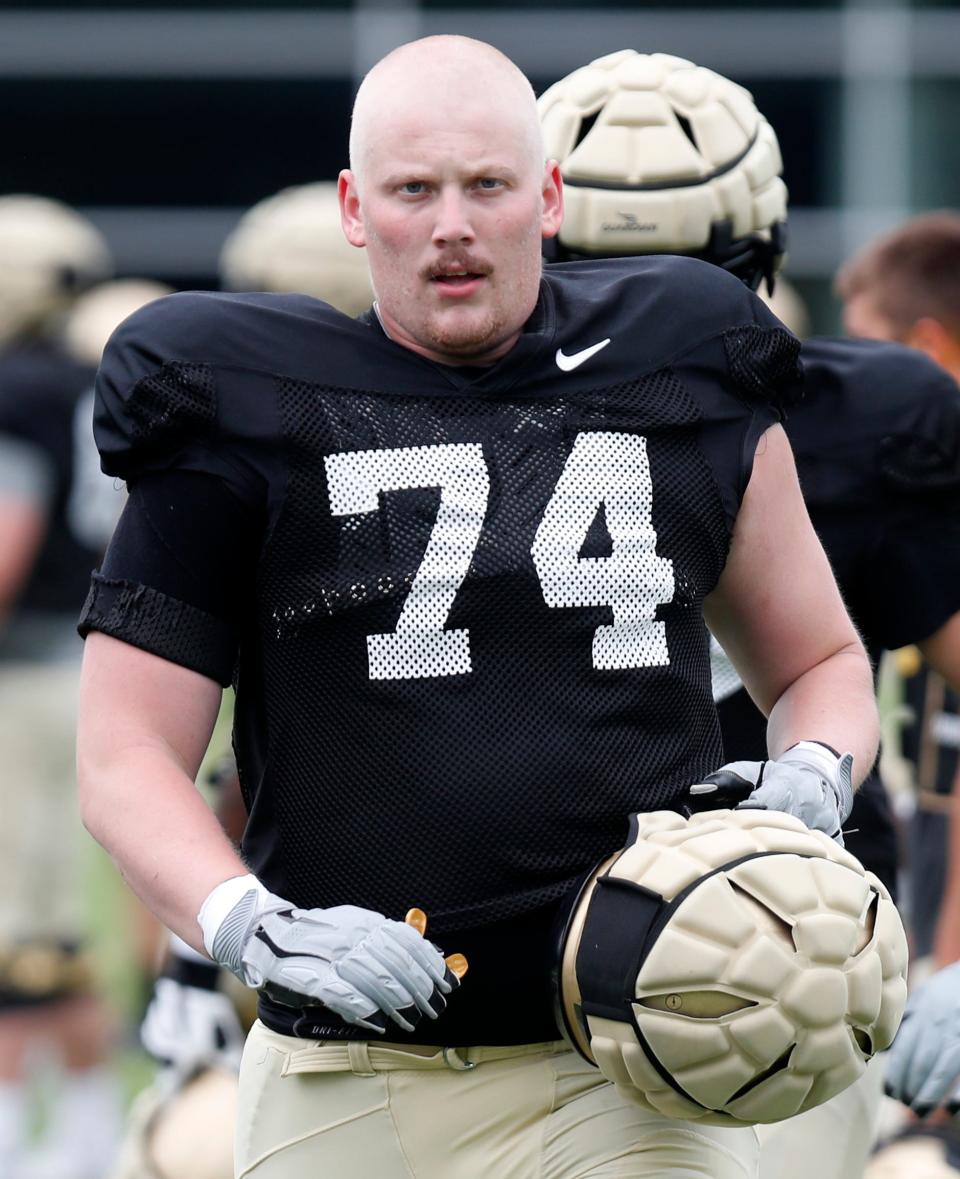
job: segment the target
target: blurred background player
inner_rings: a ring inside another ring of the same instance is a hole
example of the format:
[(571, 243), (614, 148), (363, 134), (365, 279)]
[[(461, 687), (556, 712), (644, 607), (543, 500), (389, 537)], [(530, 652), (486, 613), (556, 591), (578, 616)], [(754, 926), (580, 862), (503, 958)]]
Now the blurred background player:
[[(849, 333), (875, 339), (897, 339), (921, 351), (960, 383), (960, 213), (941, 211), (918, 216), (868, 245), (846, 262), (837, 275), (836, 290), (844, 302), (844, 323)], [(934, 965), (944, 968), (913, 995), (904, 1032), (889, 1055), (888, 1090), (922, 1116), (946, 1102), (956, 1109), (960, 1076), (960, 795), (956, 789), (954, 785), (945, 882), (934, 949)], [(918, 904), (935, 905), (942, 869), (940, 831), (922, 847), (916, 839)], [(927, 442), (927, 460), (939, 473), (944, 485), (960, 485), (960, 465), (953, 454), (951, 437), (944, 435)], [(940, 705), (929, 709), (933, 729), (922, 734), (931, 745), (949, 729), (949, 697), (933, 677), (926, 687)], [(944, 1164), (960, 1170), (960, 1147), (949, 1141), (935, 1144)], [(917, 831), (929, 834), (932, 823), (919, 813)], [(922, 1148), (934, 1153), (935, 1145), (928, 1139)], [(950, 682), (955, 685), (960, 656), (957, 660)]]
[[(812, 339), (803, 344), (806, 396), (785, 422), (808, 509), (833, 566), (848, 608), (873, 658), (913, 642), (960, 687), (960, 486), (948, 477), (960, 462), (960, 399), (954, 382), (926, 357), (897, 343)], [(559, 258), (680, 252), (701, 257), (734, 272), (751, 288), (773, 284), (786, 249), (786, 194), (776, 136), (746, 90), (683, 59), (625, 51), (596, 60), (562, 80), (540, 97), (540, 107), (548, 154), (560, 159), (566, 190), (566, 215), (553, 256)], [(859, 1083), (822, 1107), (763, 1131), (762, 1179), (807, 1179), (810, 1175), (851, 1179), (862, 1173), (873, 1139), (882, 1078), (876, 1064)], [(884, 788), (875, 773), (861, 786), (845, 837), (848, 847), (891, 888), (896, 888), (897, 839)], [(765, 759), (764, 718), (742, 689), (731, 683), (719, 707), (727, 761)]]
[[(841, 267), (834, 287), (844, 303), (844, 325), (851, 336), (899, 341), (919, 349), (960, 382), (960, 213), (943, 210), (920, 215), (865, 246)], [(951, 884), (944, 890), (944, 874), (947, 851), (946, 815), (950, 806), (944, 797), (952, 792), (954, 809), (960, 806), (960, 796), (955, 788), (959, 721), (955, 694), (936, 672), (921, 671), (907, 682), (908, 700), (917, 718), (912, 732), (918, 755), (918, 808), (910, 827), (910, 860), (918, 866), (911, 876), (911, 908), (919, 953), (933, 953), (933, 966), (944, 966), (960, 958), (960, 816), (954, 816)], [(935, 940), (931, 927), (940, 914)]]
[(75, 478), (87, 462), (96, 463), (89, 409), (81, 408), (93, 382), (93, 364), (70, 354), (60, 334), (66, 317), (80, 292), (108, 275), (112, 264), (106, 245), (94, 227), (65, 205), (35, 195), (0, 196), (0, 760), (0, 891), (5, 899), (0, 909), (0, 1175), (20, 1177), (30, 1111), (30, 1080), (35, 1068), (52, 1056), (61, 1070), (59, 1085), (48, 1103), (48, 1124), (42, 1153), (31, 1158), (29, 1173), (57, 1179), (99, 1179), (116, 1139), (121, 1109), (115, 1083), (105, 1066), (110, 1028), (83, 954), (84, 923), (79, 904), (77, 861), (81, 835), (75, 804), (74, 740), (76, 683), (81, 645), (75, 636), (75, 615), (85, 596), (85, 582), (106, 541), (120, 505), (102, 531), (103, 499), (121, 499), (102, 475), (92, 494), (76, 495)]
[[(0, 1173), (7, 1179), (102, 1179), (119, 1136), (121, 1099), (110, 1061), (114, 1030), (85, 956), (86, 925), (80, 856), (85, 840), (76, 814), (74, 756), (75, 701), (80, 645), (73, 635), (89, 569), (98, 561), (122, 507), (123, 492), (102, 475), (92, 435), (93, 375), (107, 338), (120, 319), (170, 288), (142, 280), (106, 280), (111, 263), (105, 243), (93, 226), (65, 205), (35, 195), (0, 196), (0, 660), (0, 799), (5, 819), (0, 841), (5, 903), (0, 912)], [(46, 1125), (38, 1146), (26, 1151), (33, 1074), (54, 1065), (58, 1080), (42, 1098)]]
[[(162, 1068), (153, 1086), (138, 1099), (113, 1179), (231, 1179), (233, 1122), (236, 1099), (236, 1074), (246, 1033), (255, 1016), (255, 994), (239, 986), (233, 976), (172, 935), (141, 1031), (142, 1043)], [(353, 316), (367, 310), (373, 301), (365, 251), (349, 245), (342, 233), (336, 183), (318, 182), (287, 188), (262, 200), (245, 213), (221, 247), (220, 278), (223, 289), (298, 292), (314, 296)], [(227, 834), (238, 844), (247, 818), (234, 760), (228, 755), (215, 763), (208, 779), (216, 812)], [(191, 1133), (204, 1135), (200, 1156), (183, 1152)]]
[(897, 229), (868, 244), (840, 268), (834, 289), (844, 302), (844, 327), (851, 336), (898, 341), (922, 351), (960, 382), (960, 213), (948, 209), (916, 216)]

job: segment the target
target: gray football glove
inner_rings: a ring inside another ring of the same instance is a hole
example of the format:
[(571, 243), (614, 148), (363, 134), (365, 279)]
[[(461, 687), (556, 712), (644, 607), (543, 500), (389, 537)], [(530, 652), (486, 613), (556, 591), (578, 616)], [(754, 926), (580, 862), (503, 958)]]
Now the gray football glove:
[(324, 909), (301, 909), (267, 891), (254, 875), (226, 880), (207, 897), (198, 917), (208, 953), (248, 985), (290, 1005), (321, 1003), (349, 1022), (382, 1034), (388, 1017), (405, 1031), (412, 1031), (423, 1014), (434, 1019), (446, 1005), (445, 997), (459, 982), (435, 947), (411, 926), (363, 908), (347, 905)]
[(809, 828), (824, 831), (842, 844), (841, 826), (849, 815), (853, 801), (852, 778), (852, 754), (839, 755), (827, 746), (815, 741), (802, 741), (786, 750), (778, 759), (758, 762), (740, 761), (725, 765), (689, 789), (691, 808), (697, 810), (735, 806), (763, 808), (782, 811), (799, 817)]
[(888, 1054), (885, 1087), (887, 1094), (909, 1106), (922, 1117), (946, 1101), (951, 1112), (955, 1112), (960, 1105), (960, 961), (941, 969), (910, 996), (899, 1032)]

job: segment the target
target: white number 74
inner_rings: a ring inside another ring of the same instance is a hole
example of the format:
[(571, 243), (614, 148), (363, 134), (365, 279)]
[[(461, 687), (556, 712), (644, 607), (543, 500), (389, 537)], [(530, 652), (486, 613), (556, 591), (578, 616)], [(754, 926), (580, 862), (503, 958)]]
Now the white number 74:
[[(645, 438), (633, 434), (589, 432), (578, 436), (536, 533), (531, 552), (546, 604), (552, 607), (607, 605), (613, 609), (613, 624), (598, 627), (593, 640), (593, 665), (604, 670), (669, 664), (664, 622), (655, 621), (656, 606), (674, 599), (673, 562), (656, 554), (656, 534), (652, 525), (652, 486)], [(424, 555), (393, 632), (367, 636), (370, 679), (420, 678), (471, 672), (469, 629), (443, 629), (458, 590), (465, 578), (482, 529), (489, 493), (489, 477), (480, 444), (470, 443), (339, 453), (325, 458), (331, 512), (337, 517), (377, 511), (381, 491), (434, 486), (440, 489), (440, 505)], [(602, 504), (613, 549), (608, 557), (582, 559), (578, 552)]]

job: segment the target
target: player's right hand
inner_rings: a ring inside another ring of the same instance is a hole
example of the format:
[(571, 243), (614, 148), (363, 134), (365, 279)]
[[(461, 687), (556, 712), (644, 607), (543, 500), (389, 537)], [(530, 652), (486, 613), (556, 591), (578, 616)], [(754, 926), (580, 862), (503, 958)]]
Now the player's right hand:
[(248, 985), (294, 1002), (323, 1004), (349, 1022), (383, 1034), (387, 1018), (409, 1033), (423, 1015), (433, 1019), (447, 1006), (445, 997), (460, 983), (435, 946), (410, 925), (355, 906), (301, 909), (267, 891), (257, 878), (251, 875), (223, 881), (206, 898), (198, 917), (208, 953)]

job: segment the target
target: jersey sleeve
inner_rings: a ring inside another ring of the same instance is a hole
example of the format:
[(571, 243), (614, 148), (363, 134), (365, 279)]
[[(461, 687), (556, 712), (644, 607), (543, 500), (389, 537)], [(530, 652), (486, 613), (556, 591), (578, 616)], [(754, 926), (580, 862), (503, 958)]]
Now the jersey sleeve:
[(231, 680), (239, 645), (244, 605), (252, 589), (265, 526), (264, 516), (254, 513), (215, 475), (170, 469), (141, 477), (134, 485), (99, 571), (94, 574), (78, 627), (82, 637), (97, 630), (227, 685)]
[(751, 404), (767, 407), (770, 421), (779, 420), (801, 399), (803, 392), (803, 379), (800, 341), (773, 314), (758, 296), (748, 292), (751, 321), (736, 325), (726, 331), (723, 338), (729, 370), (739, 395)]
[(803, 382), (799, 340), (781, 324), (758, 298), (733, 277), (711, 266), (711, 294), (715, 301), (723, 300), (724, 322), (709, 337), (694, 345), (681, 360), (683, 380), (695, 397), (702, 416), (701, 444), (720, 493), (731, 534), (752, 472), (756, 450), (762, 436), (771, 427), (783, 422), (790, 407), (802, 398)]
[(254, 387), (251, 376), (205, 360), (204, 334), (217, 329), (217, 307), (199, 295), (163, 298), (129, 318), (111, 338), (97, 378), (94, 430), (104, 472), (125, 479), (131, 495), (101, 567), (94, 575), (78, 626), (82, 636), (98, 630), (225, 684), (231, 680), (239, 644), (239, 593), (250, 590), (265, 529), (270, 474), (256, 454), (279, 450), (250, 411), (251, 399), (268, 402), (262, 380)]

